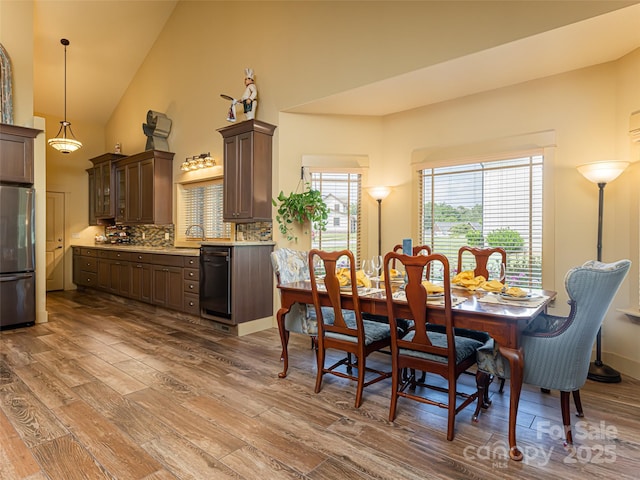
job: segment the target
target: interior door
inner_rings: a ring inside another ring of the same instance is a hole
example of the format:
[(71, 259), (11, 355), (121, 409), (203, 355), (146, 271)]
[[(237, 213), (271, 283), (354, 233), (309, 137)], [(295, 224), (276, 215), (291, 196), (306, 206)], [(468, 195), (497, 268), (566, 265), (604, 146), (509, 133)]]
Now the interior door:
[(59, 192), (46, 192), (46, 291), (64, 290), (64, 194)]

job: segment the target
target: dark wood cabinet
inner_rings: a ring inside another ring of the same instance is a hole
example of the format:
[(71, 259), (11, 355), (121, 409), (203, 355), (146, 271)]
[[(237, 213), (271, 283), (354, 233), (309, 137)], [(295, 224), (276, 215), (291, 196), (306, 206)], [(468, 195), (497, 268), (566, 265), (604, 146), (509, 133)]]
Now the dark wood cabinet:
[(89, 221), (90, 225), (97, 225), (101, 219), (113, 219), (115, 215), (114, 175), (113, 173), (117, 160), (125, 157), (125, 155), (111, 153), (107, 153), (90, 159), (94, 166), (87, 170), (89, 178)]
[(173, 183), (172, 179), (173, 165), (173, 153), (154, 150), (150, 150), (119, 160), (115, 171), (116, 207), (115, 218), (117, 223), (136, 224), (168, 224), (172, 222), (172, 195)]
[(156, 305), (177, 310), (183, 310), (183, 269), (180, 267), (175, 267), (164, 265), (154, 265), (152, 268), (152, 303)]
[(272, 139), (276, 126), (256, 120), (248, 120), (218, 130), (223, 137), (224, 147), (224, 196), (223, 217), (225, 221), (240, 223), (263, 221), (272, 221)]
[(35, 129), (6, 124), (0, 124), (0, 181), (9, 183), (30, 184), (34, 184), (34, 166), (33, 162), (34, 148), (34, 138), (42, 131)]
[(94, 288), (117, 295), (192, 314), (199, 315), (199, 257), (190, 255), (157, 254), (114, 250), (88, 247), (73, 247), (73, 281), (78, 286)]

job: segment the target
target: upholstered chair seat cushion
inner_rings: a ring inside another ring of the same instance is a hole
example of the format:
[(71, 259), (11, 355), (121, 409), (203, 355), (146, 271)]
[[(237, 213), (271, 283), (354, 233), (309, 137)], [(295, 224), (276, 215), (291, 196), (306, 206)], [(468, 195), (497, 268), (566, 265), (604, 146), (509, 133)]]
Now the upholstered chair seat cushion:
[[(454, 337), (456, 346), (456, 363), (459, 363), (472, 356), (476, 356), (476, 350), (483, 346), (483, 342), (474, 338), (459, 336), (457, 335)], [(402, 355), (413, 356), (443, 363), (447, 363), (447, 357), (436, 355), (430, 353), (422, 352), (400, 348), (399, 353)], [(428, 331), (428, 338), (434, 346), (443, 347), (447, 347), (447, 339), (446, 334), (430, 331)], [(415, 335), (415, 331), (411, 331), (402, 339), (405, 341), (411, 341)], [(484, 332), (477, 332), (481, 337)], [(487, 337), (487, 341), (491, 340)]]
[[(370, 345), (377, 341), (390, 338), (390, 329), (389, 325), (381, 322), (368, 320), (363, 320), (365, 339), (365, 345)], [(338, 339), (345, 340), (355, 343), (357, 342), (357, 337), (331, 332), (326, 332), (326, 336)], [(353, 312), (347, 311), (343, 311), (345, 322), (349, 328), (356, 328), (356, 321)]]

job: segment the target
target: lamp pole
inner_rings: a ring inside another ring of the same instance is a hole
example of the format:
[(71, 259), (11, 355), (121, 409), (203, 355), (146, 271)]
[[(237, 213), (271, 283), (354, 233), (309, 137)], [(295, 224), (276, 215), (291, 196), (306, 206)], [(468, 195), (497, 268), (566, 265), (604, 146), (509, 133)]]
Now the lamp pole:
[[(617, 383), (621, 382), (621, 378), (620, 373), (611, 367), (605, 365), (602, 361), (602, 350), (601, 345), (602, 327), (600, 327), (597, 334), (596, 341), (596, 360), (590, 364), (587, 378), (591, 380), (606, 383)], [(598, 182), (599, 194), (598, 221), (597, 254), (597, 260), (602, 262), (602, 241), (603, 219), (604, 194), (605, 182)]]
[(379, 198), (376, 200), (378, 204), (378, 256), (381, 256), (381, 208), (382, 198)]

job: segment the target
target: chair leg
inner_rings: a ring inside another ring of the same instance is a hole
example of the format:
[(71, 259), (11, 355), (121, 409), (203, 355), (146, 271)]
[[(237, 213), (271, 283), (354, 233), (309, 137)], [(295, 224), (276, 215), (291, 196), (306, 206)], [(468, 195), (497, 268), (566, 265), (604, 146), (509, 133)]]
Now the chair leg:
[(324, 348), (319, 346), (320, 347), (316, 350), (317, 364), (317, 375), (315, 389), (315, 393), (319, 393), (321, 389), (322, 380), (324, 372), (325, 351)]
[(570, 392), (562, 391), (561, 394), (561, 406), (563, 426), (564, 426), (566, 437), (566, 444), (571, 445), (572, 443), (572, 435), (571, 430), (570, 415), (569, 396)]
[(356, 396), (355, 403), (355, 408), (357, 408), (361, 405), (364, 385), (365, 381), (366, 363), (366, 359), (358, 357), (358, 361), (357, 365), (358, 371), (358, 379)]
[(448, 407), (447, 405), (448, 415), (447, 440), (451, 442), (454, 438), (455, 427), (456, 405), (456, 382), (453, 385), (449, 384)]
[(472, 417), (472, 421), (477, 422), (482, 407), (483, 408), (487, 409), (491, 402), (488, 399), (488, 388), (491, 381), (491, 377), (490, 375), (477, 370), (476, 377), (477, 395), (478, 397), (475, 411)]
[[(392, 388), (390, 404), (389, 419), (390, 423), (394, 421), (396, 416), (396, 411), (398, 396), (398, 392), (400, 381), (400, 377), (401, 373), (398, 369), (394, 368), (392, 372)], [(406, 373), (404, 368), (402, 371), (403, 378)]]
[(550, 394), (550, 389), (542, 388), (540, 388), (540, 390), (541, 392), (546, 394)]
[(584, 417), (583, 409), (582, 407), (580, 395), (580, 390), (576, 390), (572, 392), (574, 401), (577, 411), (576, 416), (580, 417), (580, 418)]
[(309, 338), (311, 338), (311, 348), (312, 350), (316, 350), (318, 349), (317, 336), (313, 335)]
[(500, 380), (499, 393), (503, 393), (504, 389), (505, 382), (505, 378), (500, 378)]

